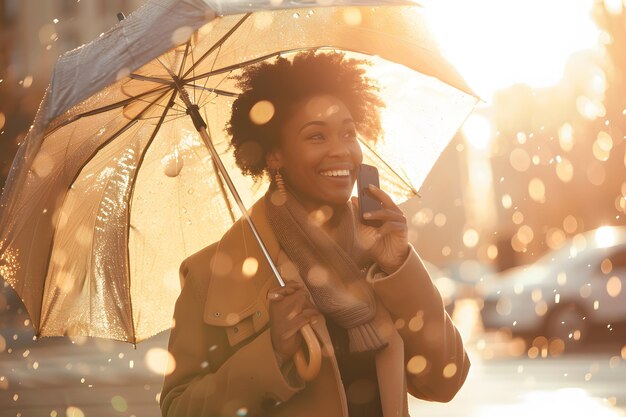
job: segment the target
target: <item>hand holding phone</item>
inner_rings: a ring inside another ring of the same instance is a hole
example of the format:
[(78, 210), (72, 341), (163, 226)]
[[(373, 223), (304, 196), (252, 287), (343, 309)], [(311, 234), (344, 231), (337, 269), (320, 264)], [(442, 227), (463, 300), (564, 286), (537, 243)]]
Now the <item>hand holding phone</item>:
[(365, 164), (361, 164), (357, 174), (357, 187), (359, 203), (359, 218), (362, 223), (369, 226), (380, 227), (384, 223), (380, 220), (368, 220), (363, 217), (364, 213), (382, 209), (382, 203), (371, 195), (368, 191), (369, 184), (372, 184), (379, 188), (379, 174), (377, 168), (373, 166)]

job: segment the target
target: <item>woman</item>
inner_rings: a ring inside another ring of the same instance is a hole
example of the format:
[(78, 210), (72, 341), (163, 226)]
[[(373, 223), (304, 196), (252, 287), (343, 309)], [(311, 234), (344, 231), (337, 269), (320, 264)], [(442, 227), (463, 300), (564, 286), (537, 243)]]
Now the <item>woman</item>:
[[(406, 218), (385, 192), (372, 186), (369, 193), (382, 203), (382, 209), (369, 213), (369, 219), (381, 221), (381, 227), (366, 226), (357, 219), (358, 199), (350, 198), (362, 156), (356, 132), (373, 141), (380, 133), (379, 108), (383, 105), (362, 68), (363, 62), (345, 58), (344, 54), (307, 52), (296, 55), (292, 61), (282, 58), (247, 69), (237, 80), (243, 94), (235, 101), (228, 129), (238, 165), (245, 174), (258, 178), (268, 174), (273, 181), (267, 194), (252, 207), (251, 215), (271, 255), (288, 285), (279, 287), (247, 225), (241, 219), (219, 241), (186, 259), (181, 266), (182, 291), (177, 302), (169, 347), (176, 368), (165, 380), (160, 402), (164, 417), (261, 415), (276, 416), (408, 416), (407, 393), (431, 401), (449, 401), (463, 384), (470, 365), (461, 340), (415, 250), (408, 243)], [(303, 347), (299, 329), (308, 322), (312, 326), (324, 349), (321, 371), (315, 380), (304, 383), (297, 374), (291, 357)]]

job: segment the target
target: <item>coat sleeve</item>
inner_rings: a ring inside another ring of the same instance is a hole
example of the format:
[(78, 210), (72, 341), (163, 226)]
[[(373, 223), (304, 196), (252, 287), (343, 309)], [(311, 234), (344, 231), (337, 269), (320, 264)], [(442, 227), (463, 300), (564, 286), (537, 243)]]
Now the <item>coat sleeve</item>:
[(262, 413), (262, 408), (286, 401), (304, 387), (291, 385), (286, 379), (277, 362), (270, 338), (269, 328), (245, 341), (235, 348), (230, 346), (224, 328), (207, 325), (203, 320), (204, 303), (206, 290), (202, 291), (204, 286), (191, 279), (186, 279), (187, 269), (184, 262), (181, 266), (181, 280), (185, 281), (180, 295), (176, 303), (173, 326), (170, 334), (169, 345), (170, 360), (173, 364), (174, 371), (165, 377), (160, 399), (161, 410), (164, 417), (194, 417), (228, 415), (238, 415), (237, 411), (246, 409), (248, 415), (256, 415)]
[(405, 360), (408, 388), (409, 393), (418, 398), (431, 401), (448, 402), (454, 397), (463, 384), (469, 371), (470, 363), (459, 332), (446, 312), (440, 295), (414, 248), (411, 246), (407, 259), (399, 269), (390, 275), (386, 275), (374, 264), (368, 272), (367, 279), (371, 284), (379, 298), (395, 320), (405, 346)]

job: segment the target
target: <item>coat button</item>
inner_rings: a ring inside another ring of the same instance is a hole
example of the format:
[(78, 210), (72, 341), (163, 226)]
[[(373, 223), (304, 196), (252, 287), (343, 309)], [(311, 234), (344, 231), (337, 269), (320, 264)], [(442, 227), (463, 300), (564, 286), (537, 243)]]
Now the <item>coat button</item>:
[(216, 312), (214, 313), (215, 317), (220, 317), (220, 312)]
[(256, 311), (255, 313), (256, 317), (260, 317), (261, 315), (261, 311)]
[(233, 330), (234, 333), (238, 333), (238, 329), (239, 331), (238, 327), (234, 327)]

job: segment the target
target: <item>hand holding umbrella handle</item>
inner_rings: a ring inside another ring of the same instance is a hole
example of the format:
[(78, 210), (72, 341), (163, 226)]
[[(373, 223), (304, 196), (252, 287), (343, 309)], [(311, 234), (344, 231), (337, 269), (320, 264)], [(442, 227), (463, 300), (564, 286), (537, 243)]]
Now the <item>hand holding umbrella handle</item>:
[(297, 370), (301, 378), (306, 381), (311, 381), (318, 375), (321, 365), (321, 346), (310, 324), (305, 324), (300, 330), (309, 350), (309, 360), (308, 364), (303, 351), (299, 350), (294, 354), (293, 359)]

